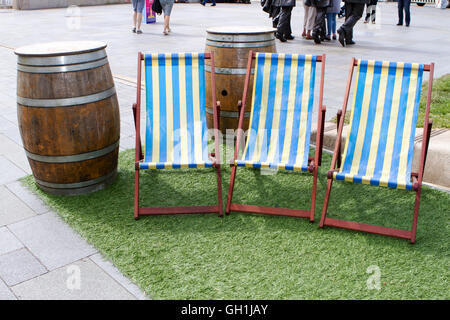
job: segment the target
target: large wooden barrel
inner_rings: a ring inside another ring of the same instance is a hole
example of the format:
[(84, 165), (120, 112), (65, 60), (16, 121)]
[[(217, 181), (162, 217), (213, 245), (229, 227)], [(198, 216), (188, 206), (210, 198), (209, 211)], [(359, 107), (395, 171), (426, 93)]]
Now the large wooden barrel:
[[(221, 101), (221, 110), (219, 126), (223, 133), (226, 133), (226, 129), (237, 129), (239, 117), (238, 108), (238, 101), (242, 99), (244, 85), (249, 51), (266, 52), (276, 52), (275, 38), (274, 33), (275, 29), (262, 27), (240, 27), (231, 26), (227, 27), (216, 27), (207, 29), (206, 52), (214, 52), (215, 64), (216, 94), (217, 100)], [(211, 72), (209, 59), (206, 62), (206, 111), (208, 128), (213, 128), (213, 123), (210, 78)], [(253, 78), (251, 76), (248, 96), (246, 106), (244, 122), (244, 131), (248, 128), (252, 98), (251, 93)]]
[(120, 113), (114, 84), (105, 49), (106, 43), (89, 41), (90, 42), (61, 42), (47, 43), (19, 48), (15, 52), (18, 56), (17, 95), (17, 110), (19, 126), (24, 148), (36, 182), (41, 189), (53, 194), (75, 195), (96, 191), (113, 182), (116, 176), (120, 133)]

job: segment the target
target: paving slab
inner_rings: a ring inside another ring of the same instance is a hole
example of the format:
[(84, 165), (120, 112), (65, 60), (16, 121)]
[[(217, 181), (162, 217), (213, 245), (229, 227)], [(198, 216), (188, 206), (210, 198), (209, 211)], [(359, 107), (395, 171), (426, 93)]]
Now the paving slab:
[(13, 293), (4, 282), (0, 279), (0, 301), (5, 300), (17, 300), (16, 296)]
[(7, 188), (19, 198), (29, 207), (37, 214), (42, 214), (47, 212), (50, 210), (39, 197), (28, 189), (20, 181), (16, 181), (6, 185)]
[(109, 261), (104, 258), (101, 254), (97, 253), (97, 254), (91, 256), (90, 259), (106, 272), (110, 276), (126, 289), (134, 296), (139, 300), (146, 300), (148, 299), (137, 286), (126, 277)]
[(8, 286), (12, 286), (43, 274), (47, 272), (46, 268), (26, 249), (24, 248), (19, 250), (8, 253), (0, 256), (0, 277)]
[[(27, 206), (16, 196), (5, 187), (0, 185), (0, 226), (6, 225), (20, 221), (24, 219), (32, 217), (37, 214)], [(1, 155), (0, 157), (0, 167), (1, 165)]]
[(11, 231), (50, 271), (98, 252), (91, 246), (57, 216), (54, 212), (50, 212), (7, 226)]
[(118, 299), (123, 300), (132, 300), (136, 298), (112, 278), (102, 269), (89, 259), (83, 259), (70, 265), (59, 268), (46, 274), (12, 287), (11, 289), (19, 299), (36, 300), (112, 300)]
[(27, 175), (27, 173), (12, 162), (4, 156), (0, 154), (0, 166), (1, 170), (0, 179), (0, 185), (2, 185), (19, 179)]
[(14, 251), (20, 249), (24, 247), (22, 243), (6, 228), (8, 227), (0, 227), (0, 256), (6, 253)]

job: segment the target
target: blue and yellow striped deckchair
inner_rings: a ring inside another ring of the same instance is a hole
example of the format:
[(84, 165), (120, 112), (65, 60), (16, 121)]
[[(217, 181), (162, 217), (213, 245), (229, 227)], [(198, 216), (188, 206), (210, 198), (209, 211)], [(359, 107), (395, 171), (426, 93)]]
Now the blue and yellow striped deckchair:
[[(356, 77), (354, 87), (353, 102), (348, 135), (344, 151), (342, 165), (336, 170), (334, 160), (339, 154), (340, 139), (351, 82), (352, 73), (349, 79), (343, 113), (339, 126), (339, 131), (336, 144), (335, 156), (328, 176), (329, 180), (321, 221), (321, 226), (328, 225), (410, 239), (414, 243), (423, 171), (422, 164), (419, 174), (411, 173), (414, 145), (415, 132), (419, 108), (423, 71), (430, 71), (430, 85), (432, 80), (432, 65), (429, 65), (382, 61), (353, 60), (351, 70), (356, 66)], [(326, 214), (330, 191), (333, 179), (342, 181), (418, 191), (412, 231), (403, 230), (374, 226), (327, 218)], [(427, 149), (431, 123), (428, 123), (429, 103), (427, 103), (426, 120), (423, 152)], [(425, 156), (422, 162), (424, 166)]]
[[(205, 107), (205, 59), (211, 59), (211, 71), (214, 70), (214, 54), (194, 53), (146, 54), (139, 53), (137, 102), (135, 106), (136, 139), (135, 210), (134, 215), (136, 219), (141, 215), (187, 213), (210, 213), (217, 212), (222, 215), (221, 181), (218, 142), (216, 137), (215, 159), (209, 156), (208, 148)], [(212, 206), (139, 208), (139, 171), (145, 169), (154, 169), (201, 168), (214, 166), (217, 172), (218, 192), (219, 205)], [(146, 93), (146, 104), (145, 149), (141, 152), (140, 131), (140, 104), (142, 64), (143, 59), (145, 63)], [(213, 101), (216, 107), (214, 111), (214, 124), (217, 128), (218, 110), (215, 94), (214, 72), (212, 71), (212, 89)]]
[[(314, 217), (315, 199), (318, 167), (320, 163), (321, 142), (325, 109), (322, 105), (325, 55), (321, 56), (290, 54), (260, 53), (251, 53), (249, 57), (246, 82), (240, 116), (239, 128), (241, 132), (251, 63), (255, 59), (255, 69), (249, 130), (245, 147), (242, 156), (238, 157), (239, 142), (243, 137), (238, 137), (230, 184), (226, 213), (231, 211), (251, 212), (300, 217), (306, 217), (313, 221)], [(236, 171), (239, 166), (258, 168), (269, 168), (296, 171), (307, 171), (314, 172), (311, 210), (302, 210), (265, 207), (232, 203), (232, 196)], [(310, 137), (314, 97), (316, 66), (317, 62), (322, 62), (322, 72), (320, 82), (319, 112), (315, 158), (309, 157), (310, 145)]]

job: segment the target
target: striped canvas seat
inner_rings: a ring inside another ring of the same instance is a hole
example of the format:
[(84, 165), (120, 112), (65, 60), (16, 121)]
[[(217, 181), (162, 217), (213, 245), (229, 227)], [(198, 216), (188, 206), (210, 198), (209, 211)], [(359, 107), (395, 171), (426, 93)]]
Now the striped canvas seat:
[(256, 53), (255, 71), (249, 131), (243, 156), (235, 161), (235, 165), (259, 168), (271, 168), (307, 171), (310, 142), (310, 136), (314, 93), (315, 73), (317, 57), (309, 55), (262, 53)]
[(411, 172), (415, 133), (424, 65), (376, 61), (358, 60), (357, 65), (357, 71), (350, 126), (341, 167), (338, 172), (334, 172), (334, 179), (380, 186), (386, 186), (391, 188), (412, 189)]
[(140, 169), (188, 168), (211, 167), (212, 163), (208, 156), (207, 136), (205, 106), (205, 59), (204, 54), (194, 53), (187, 53), (183, 54), (145, 54), (146, 96), (146, 125), (144, 161), (139, 164)]

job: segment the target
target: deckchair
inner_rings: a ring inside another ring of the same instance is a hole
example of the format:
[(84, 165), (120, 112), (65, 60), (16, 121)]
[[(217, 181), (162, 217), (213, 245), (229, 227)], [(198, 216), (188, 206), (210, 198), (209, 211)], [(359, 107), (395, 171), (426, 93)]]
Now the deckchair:
[[(213, 53), (148, 54), (138, 53), (137, 100), (133, 107), (136, 131), (135, 170), (135, 190), (134, 213), (135, 220), (144, 215), (203, 213), (218, 213), (222, 217), (222, 199), (220, 161), (217, 130), (214, 130), (215, 140), (215, 153), (209, 154), (207, 136), (205, 106), (205, 59), (210, 59), (211, 65), (211, 76), (212, 98), (215, 107), (213, 112), (214, 122), (214, 128), (218, 128), (218, 120), (220, 108), (215, 96), (214, 57)], [(146, 169), (153, 169), (151, 170), (214, 167), (217, 175), (218, 205), (204, 206), (161, 207), (145, 208), (139, 208), (139, 171)], [(146, 110), (145, 145), (143, 151), (141, 146), (140, 129), (141, 88), (142, 60), (145, 60), (146, 94)]]
[[(328, 181), (321, 219), (320, 228), (324, 225), (407, 239), (413, 243), (415, 242), (422, 181), (432, 123), (429, 117), (434, 64), (427, 65), (396, 62), (357, 60), (353, 58), (351, 63), (342, 112), (339, 123), (335, 148), (330, 170), (328, 174)], [(329, 218), (326, 215), (333, 180), (387, 187), (391, 188), (412, 190), (416, 192), (416, 196), (412, 227), (410, 231)], [(419, 173), (411, 173), (416, 127), (421, 90), (423, 71), (429, 71), (429, 81)], [(345, 115), (355, 66), (357, 68), (348, 136), (345, 147), (342, 162), (339, 168), (334, 167), (340, 154), (340, 147)]]
[[(314, 217), (318, 170), (321, 160), (325, 108), (322, 104), (324, 77), (325, 54), (321, 56), (290, 54), (260, 53), (250, 52), (248, 60), (246, 77), (242, 101), (239, 105), (240, 112), (235, 153), (233, 157), (231, 178), (226, 208), (226, 215), (233, 211), (308, 218), (313, 223)], [(310, 209), (306, 210), (268, 207), (233, 203), (232, 199), (237, 167), (269, 168), (292, 171), (308, 171), (313, 174), (312, 197)], [(321, 62), (321, 74), (315, 156), (309, 158), (310, 144), (310, 135), (313, 109), (316, 66), (317, 62)], [(251, 70), (252, 61), (255, 60), (255, 65), (250, 122), (246, 143), (243, 153), (239, 156), (240, 145), (244, 138), (243, 127), (244, 113)]]

